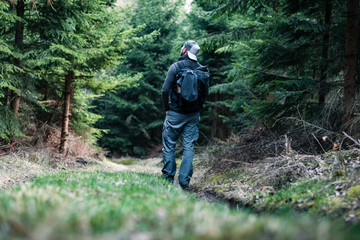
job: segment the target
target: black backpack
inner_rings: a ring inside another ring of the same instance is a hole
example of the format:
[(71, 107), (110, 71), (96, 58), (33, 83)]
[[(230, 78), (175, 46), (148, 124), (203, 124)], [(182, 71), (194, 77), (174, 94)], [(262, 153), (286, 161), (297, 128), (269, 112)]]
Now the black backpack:
[(176, 64), (176, 66), (178, 73), (176, 77), (177, 81), (176, 86), (178, 97), (178, 104), (183, 112), (186, 113), (196, 112), (201, 110), (206, 97), (208, 96), (209, 90), (209, 84), (210, 74), (208, 68), (205, 66), (199, 66), (194, 69), (185, 66), (182, 68), (179, 67), (180, 63)]

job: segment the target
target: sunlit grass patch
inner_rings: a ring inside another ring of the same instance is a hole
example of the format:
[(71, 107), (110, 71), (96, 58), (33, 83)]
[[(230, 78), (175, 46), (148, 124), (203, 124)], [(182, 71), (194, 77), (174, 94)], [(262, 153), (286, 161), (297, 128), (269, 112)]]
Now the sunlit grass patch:
[(126, 165), (131, 165), (135, 164), (140, 160), (136, 159), (113, 159), (112, 161), (119, 164)]
[(326, 182), (315, 179), (304, 179), (299, 181), (294, 184), (286, 186), (276, 192), (272, 194), (266, 194), (265, 198), (260, 198), (255, 205), (257, 207), (260, 209), (274, 210), (279, 209), (289, 208), (296, 209), (303, 209), (318, 212), (320, 212), (322, 207), (328, 204), (327, 203), (329, 195), (333, 193), (335, 187)]
[(295, 183), (287, 185), (275, 192), (262, 194), (262, 192), (258, 192), (255, 194), (253, 206), (259, 211), (266, 211), (277, 212), (292, 209), (303, 211), (318, 216), (334, 218), (342, 218), (346, 221), (353, 221), (355, 225), (360, 215), (358, 207), (357, 185), (346, 191), (346, 189), (341, 189), (341, 185), (338, 185), (341, 181), (336, 182), (324, 179), (303, 179), (295, 182)]
[(302, 239), (316, 239), (320, 236), (329, 236), (325, 239), (343, 239), (357, 235), (354, 231), (348, 231), (344, 234), (344, 226), (325, 221), (319, 221), (304, 217), (283, 216), (279, 217), (269, 216), (259, 216), (243, 212), (238, 212), (220, 204), (215, 205), (197, 199), (194, 195), (184, 192), (178, 187), (170, 185), (162, 180), (160, 176), (128, 172), (106, 173), (100, 171), (90, 172), (70, 171), (72, 172), (60, 172), (54, 175), (42, 177), (26, 184), (20, 185), (17, 188), (0, 193), (0, 239), (22, 238), (43, 239), (148, 239), (272, 239), (292, 239), (296, 236), (303, 236)]

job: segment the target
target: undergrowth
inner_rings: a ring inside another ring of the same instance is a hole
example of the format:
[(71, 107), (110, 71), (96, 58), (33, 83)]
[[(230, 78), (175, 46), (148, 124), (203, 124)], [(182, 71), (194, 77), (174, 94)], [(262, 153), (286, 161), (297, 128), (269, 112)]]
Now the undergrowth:
[(259, 209), (263, 208), (266, 210), (295, 209), (298, 210), (308, 210), (317, 213), (323, 208), (328, 205), (330, 197), (335, 190), (335, 186), (331, 182), (318, 180), (319, 179), (303, 179), (291, 184), (287, 185), (282, 188), (276, 192), (271, 194), (267, 194), (261, 195), (258, 199), (255, 204)]
[[(337, 148), (321, 154), (301, 154), (292, 149), (289, 141), (285, 137), (283, 143), (277, 142), (278, 146), (284, 146), (283, 148), (277, 147), (279, 151), (276, 156), (271, 156), (274, 152), (270, 151), (269, 155), (263, 154), (257, 158), (253, 158), (254, 153), (247, 153), (264, 146), (268, 146), (268, 142), (264, 140), (253, 144), (251, 148), (246, 150), (247, 143), (238, 139), (218, 143), (211, 146), (208, 151), (209, 157), (205, 157), (202, 162), (196, 165), (193, 183), (198, 190), (208, 191), (234, 202), (251, 207), (257, 212), (277, 212), (289, 209), (302, 212), (309, 212), (315, 215), (334, 218), (339, 218), (358, 224), (360, 220), (360, 187), (359, 183), (360, 175), (360, 150), (354, 147), (346, 150)], [(259, 134), (255, 133), (254, 139), (258, 138)], [(251, 134), (246, 138), (251, 140)]]

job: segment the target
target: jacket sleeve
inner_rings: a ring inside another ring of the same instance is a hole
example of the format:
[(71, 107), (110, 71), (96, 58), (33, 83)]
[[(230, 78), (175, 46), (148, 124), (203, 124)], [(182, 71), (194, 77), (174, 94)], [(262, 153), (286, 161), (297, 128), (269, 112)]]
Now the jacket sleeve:
[(169, 110), (169, 96), (172, 88), (176, 80), (176, 68), (175, 64), (172, 64), (169, 69), (165, 80), (162, 89), (162, 101), (164, 110), (167, 111)]

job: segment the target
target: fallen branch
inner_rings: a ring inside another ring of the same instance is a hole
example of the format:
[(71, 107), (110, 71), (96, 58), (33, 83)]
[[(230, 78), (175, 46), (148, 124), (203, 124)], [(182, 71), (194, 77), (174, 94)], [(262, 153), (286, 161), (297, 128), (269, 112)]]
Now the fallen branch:
[(312, 135), (320, 146), (321, 148), (324, 152), (325, 154), (326, 152), (319, 141), (313, 133), (312, 134)]
[(356, 140), (350, 136), (345, 132), (343, 131), (342, 133), (348, 138), (353, 141), (356, 145), (360, 146), (360, 143)]

